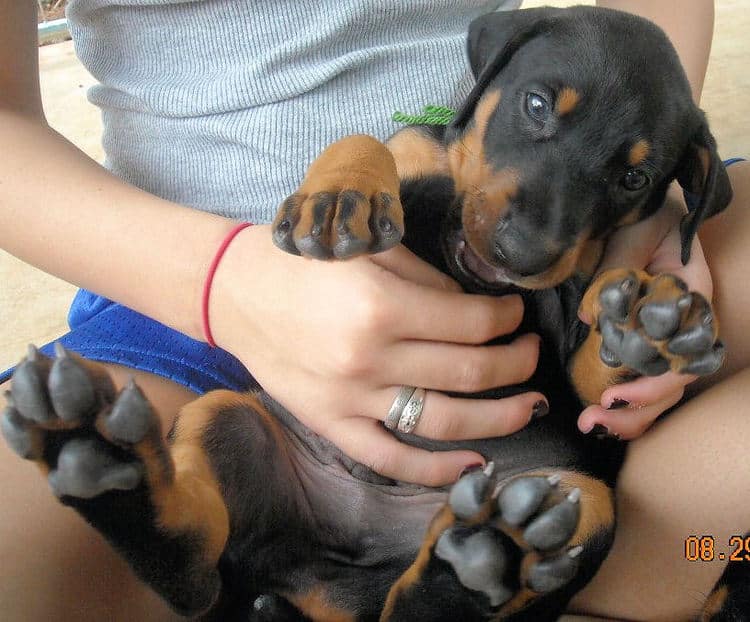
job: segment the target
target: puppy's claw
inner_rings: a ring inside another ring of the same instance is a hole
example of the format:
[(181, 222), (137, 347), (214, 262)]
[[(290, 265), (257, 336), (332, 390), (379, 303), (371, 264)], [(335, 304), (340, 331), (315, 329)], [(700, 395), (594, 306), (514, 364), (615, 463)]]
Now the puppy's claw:
[(531, 522), (524, 532), (524, 539), (536, 549), (540, 551), (552, 551), (561, 547), (570, 540), (578, 524), (580, 516), (580, 489), (574, 489), (565, 500), (546, 511)]
[(491, 479), (485, 474), (483, 470), (474, 470), (463, 476), (452, 488), (449, 495), (449, 504), (456, 517), (461, 520), (469, 520), (480, 511), (486, 498)]
[(75, 423), (93, 417), (98, 409), (99, 403), (95, 388), (88, 374), (81, 364), (68, 354), (59, 342), (54, 345), (57, 356), (50, 371), (48, 383), (50, 400), (54, 409), (61, 420), (67, 423)]
[(580, 554), (583, 550), (581, 545), (563, 554), (540, 561), (531, 568), (527, 582), (528, 586), (537, 593), (546, 593), (556, 590), (570, 582), (578, 571), (580, 564)]

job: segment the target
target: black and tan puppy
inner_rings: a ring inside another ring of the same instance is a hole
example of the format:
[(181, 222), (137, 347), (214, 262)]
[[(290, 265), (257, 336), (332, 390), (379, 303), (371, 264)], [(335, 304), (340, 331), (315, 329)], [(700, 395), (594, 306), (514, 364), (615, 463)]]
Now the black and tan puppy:
[[(608, 235), (619, 226), (642, 220), (660, 208), (668, 185), (676, 178), (691, 195), (692, 208), (682, 224), (684, 257), (700, 221), (726, 207), (732, 191), (703, 116), (692, 102), (689, 86), (673, 49), (661, 31), (642, 19), (613, 11), (579, 8), (490, 14), (474, 22), (469, 33), (469, 54), (478, 83), (450, 127), (415, 127), (397, 133), (385, 146), (369, 137), (350, 137), (328, 148), (312, 166), (299, 190), (282, 205), (273, 230), (277, 243), (291, 252), (323, 259), (386, 250), (403, 239), (407, 246), (476, 293), (521, 291), (527, 305), (522, 331), (535, 331), (544, 337), (538, 370), (526, 385), (490, 392), (495, 396), (534, 388), (547, 394), (553, 411), (511, 437), (471, 442), (491, 463), (487, 470), (468, 473), (449, 491), (386, 482), (310, 432), (264, 393), (211, 392), (187, 407), (179, 416), (166, 446), (146, 398), (134, 384), (116, 396), (109, 380), (97, 367), (61, 350), (54, 362), (32, 351), (15, 372), (11, 404), (3, 418), (4, 435), (23, 457), (37, 461), (63, 503), (73, 506), (123, 553), (135, 570), (180, 612), (231, 620), (553, 620), (593, 574), (608, 552), (615, 524), (612, 488), (623, 454), (622, 444), (581, 435), (575, 425), (582, 403), (598, 401), (604, 387), (639, 375), (678, 371), (709, 374), (721, 365), (722, 351), (709, 303), (672, 277), (622, 269), (591, 279)], [(403, 441), (433, 449), (456, 446), (405, 435)], [(591, 331), (576, 318), (579, 305), (596, 320)], [(712, 619), (724, 619), (715, 598)]]

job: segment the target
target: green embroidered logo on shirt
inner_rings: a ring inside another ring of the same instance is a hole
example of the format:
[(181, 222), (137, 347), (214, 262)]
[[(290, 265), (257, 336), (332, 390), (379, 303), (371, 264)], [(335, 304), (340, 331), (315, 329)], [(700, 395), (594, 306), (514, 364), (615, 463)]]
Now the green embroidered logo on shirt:
[(447, 107), (434, 105), (425, 105), (422, 114), (418, 115), (410, 115), (397, 111), (393, 113), (392, 120), (396, 122), (408, 125), (448, 125), (456, 115), (456, 111)]

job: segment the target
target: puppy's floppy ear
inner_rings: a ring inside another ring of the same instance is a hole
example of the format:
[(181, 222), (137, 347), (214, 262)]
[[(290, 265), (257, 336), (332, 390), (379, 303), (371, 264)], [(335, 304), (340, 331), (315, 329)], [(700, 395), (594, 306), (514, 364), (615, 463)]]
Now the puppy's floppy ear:
[(515, 52), (530, 40), (549, 29), (562, 10), (549, 8), (541, 8), (489, 13), (474, 20), (469, 27), (467, 49), (470, 65), (477, 82), (452, 121), (451, 126), (452, 130), (460, 130), (464, 128), (473, 114), (478, 101), (490, 83), (510, 60)]
[(689, 211), (683, 218), (681, 224), (682, 264), (689, 262), (692, 241), (701, 223), (707, 218), (723, 211), (728, 205), (732, 197), (732, 188), (724, 165), (718, 154), (715, 140), (710, 132), (704, 115), (698, 110), (699, 124), (683, 153), (677, 168), (676, 177), (679, 183), (685, 191)]

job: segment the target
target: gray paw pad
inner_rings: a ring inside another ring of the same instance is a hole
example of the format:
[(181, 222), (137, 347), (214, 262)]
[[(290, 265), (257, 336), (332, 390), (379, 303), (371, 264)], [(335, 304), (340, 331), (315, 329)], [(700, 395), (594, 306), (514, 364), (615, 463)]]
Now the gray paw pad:
[(76, 423), (91, 420), (100, 406), (94, 386), (89, 377), (87, 371), (58, 344), (56, 344), (57, 357), (54, 362), (50, 371), (48, 382), (50, 400), (57, 416), (67, 423)]
[(142, 464), (134, 462), (123, 462), (113, 454), (112, 448), (104, 442), (96, 438), (81, 438), (71, 440), (64, 446), (58, 457), (57, 466), (47, 477), (53, 491), (58, 497), (67, 496), (89, 499), (111, 490), (131, 490), (138, 486), (143, 476)]
[(669, 370), (669, 364), (667, 360), (660, 356), (657, 350), (640, 332), (634, 331), (629, 331), (624, 334), (620, 347), (619, 357), (625, 365), (645, 375), (659, 375)]
[(9, 402), (0, 419), (0, 431), (12, 450), (23, 459), (34, 460), (41, 458), (43, 451), (43, 431), (32, 424), (21, 416), (8, 397)]
[(139, 387), (131, 380), (115, 401), (111, 411), (105, 418), (105, 427), (112, 439), (125, 443), (134, 444), (143, 440), (149, 432), (159, 424), (152, 407)]
[(647, 334), (654, 339), (661, 340), (666, 339), (673, 335), (679, 327), (681, 319), (682, 313), (690, 306), (692, 297), (689, 293), (676, 300), (672, 300), (648, 303), (642, 306), (638, 313), (638, 317)]
[(469, 589), (485, 593), (493, 607), (498, 607), (512, 597), (513, 592), (502, 584), (502, 579), (506, 571), (506, 553), (503, 545), (490, 530), (484, 529), (468, 534), (457, 528), (449, 528), (439, 537), (435, 550), (436, 555), (450, 564), (463, 585)]
[(516, 479), (503, 488), (498, 498), (498, 505), (502, 518), (509, 524), (516, 527), (527, 521), (539, 508), (546, 497), (552, 489), (553, 485), (548, 478), (540, 477), (526, 477)]
[(537, 593), (545, 593), (561, 588), (574, 578), (580, 566), (580, 554), (583, 549), (579, 546), (557, 556), (541, 560), (531, 568), (527, 582), (529, 587)]
[(34, 347), (30, 345), (28, 355), (16, 368), (12, 377), (12, 393), (15, 405), (20, 414), (25, 418), (40, 424), (44, 424), (54, 421), (56, 417), (49, 399), (46, 387), (46, 376), (52, 364), (50, 359), (37, 351)]
[(610, 284), (604, 287), (600, 293), (599, 297), (602, 308), (605, 313), (614, 320), (620, 322), (625, 321), (632, 305), (635, 301), (639, 292), (638, 282), (635, 275), (631, 275), (618, 282)]
[(714, 373), (719, 370), (723, 363), (725, 358), (725, 347), (721, 341), (717, 341), (709, 352), (695, 357), (682, 371), (685, 373), (699, 375), (708, 375)]
[(524, 539), (537, 550), (546, 552), (561, 548), (569, 541), (575, 532), (580, 516), (580, 489), (574, 489), (564, 500), (542, 513), (531, 522), (524, 531)]
[(487, 494), (491, 480), (483, 470), (474, 470), (461, 477), (451, 490), (449, 497), (449, 504), (456, 517), (461, 520), (467, 520), (474, 516), (480, 511), (483, 504), (487, 497)]

